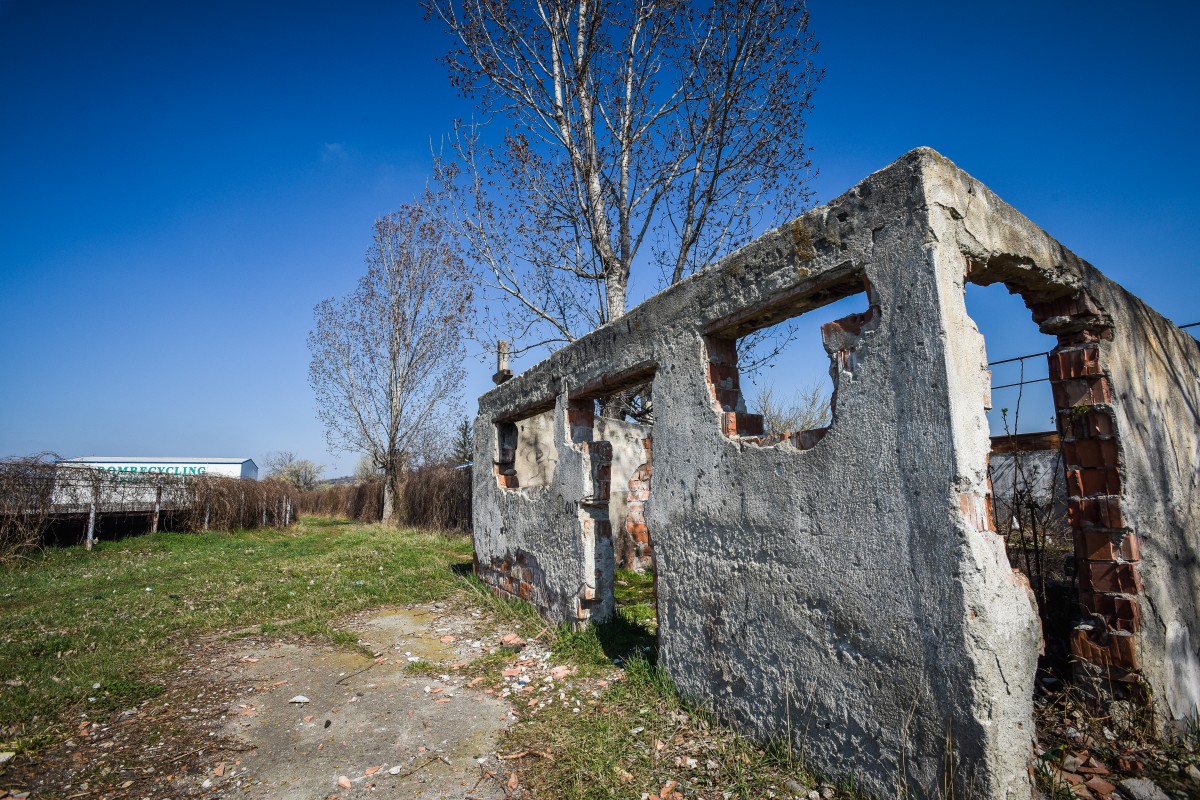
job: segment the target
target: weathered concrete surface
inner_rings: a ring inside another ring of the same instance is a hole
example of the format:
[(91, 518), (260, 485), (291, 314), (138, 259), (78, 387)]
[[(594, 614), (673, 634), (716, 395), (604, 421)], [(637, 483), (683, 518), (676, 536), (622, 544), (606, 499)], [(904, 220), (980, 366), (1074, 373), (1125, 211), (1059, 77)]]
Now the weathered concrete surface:
[[(1045, 310), (1087, 287), (1118, 291), (1087, 265), (938, 154), (916, 149), (837, 199), (769, 233), (481, 397), (476, 427), (476, 464), (508, 464), (506, 425), (552, 408), (559, 458), (548, 486), (521, 489), (482, 469), (475, 470), (475, 546), (480, 575), (501, 590), (529, 598), (554, 620), (605, 620), (611, 613), (612, 537), (604, 501), (612, 454), (595, 430), (578, 424), (578, 403), (654, 376), (654, 486), (644, 511), (655, 545), (661, 660), (684, 693), (761, 736), (788, 734), (813, 766), (832, 775), (852, 774), (876, 796), (932, 797), (951, 784), (960, 797), (1028, 798), (1032, 692), (1040, 629), (1026, 582), (1011, 569), (990, 518), (987, 481), (988, 431), (983, 409), (988, 379), (983, 341), (963, 305), (963, 282), (1019, 281), (1027, 301)], [(862, 314), (824, 327), (836, 379), (836, 414), (826, 434), (764, 446), (739, 406), (732, 343), (737, 337), (864, 289)], [(1194, 491), (1175, 531), (1194, 547)]]
[[(463, 615), (425, 607), (371, 613), (356, 620), (362, 642), (382, 655), (379, 660), (327, 646), (282, 642), (250, 642), (227, 653), (227, 680), (250, 688), (231, 709), (225, 732), (249, 745), (236, 766), (210, 781), (227, 784), (232, 796), (235, 777), (240, 790), (269, 800), (304, 800), (338, 794), (351, 797), (373, 791), (413, 798), (473, 797), (500, 798), (506, 794), (493, 780), (482, 779), (481, 765), (496, 770), (495, 748), (498, 736), (511, 718), (506, 702), (463, 686), (464, 679), (441, 680), (406, 671), (409, 654), (447, 669), (450, 662), (465, 661), (483, 652), (468, 645), (478, 623)], [(452, 631), (463, 639), (453, 644), (438, 642)], [(310, 700), (306, 705), (288, 702), (300, 694)], [(351, 784), (348, 790), (337, 785), (343, 776)]]
[[(1066, 447), (1069, 493), (1096, 499), (1083, 502), (1107, 507), (1096, 521), (1088, 508), (1080, 508), (1076, 545), (1088, 551), (1081, 559), (1081, 601), (1109, 619), (1109, 629), (1098, 643), (1105, 646), (1133, 639), (1137, 648), (1106, 649), (1125, 678), (1146, 684), (1164, 733), (1200, 711), (1200, 409), (1200, 344), (1089, 264), (1074, 256), (968, 175), (942, 159), (930, 173), (936, 235), (972, 262), (971, 279), (984, 284), (1000, 280), (1023, 293), (1045, 332), (1058, 334), (1063, 347), (1092, 350), (1094, 362), (1081, 365), (1055, 388), (1060, 429), (1079, 444), (1102, 444), (1101, 448)], [(1081, 474), (1104, 477), (1104, 487), (1073, 488), (1072, 467)], [(1108, 536), (1114, 545), (1098, 556), (1095, 541)], [(1064, 288), (1080, 299), (1053, 300)], [(1097, 652), (1084, 642), (1077, 655)], [(1077, 320), (1091, 320), (1082, 334)]]
[(1113, 319), (1113, 341), (1102, 343), (1114, 393), (1111, 405), (1119, 428), (1123, 526), (1140, 540), (1141, 557), (1138, 566), (1144, 601), (1140, 603), (1141, 626), (1137, 634), (1139, 669), (1151, 687), (1161, 725), (1181, 729), (1185, 721), (1200, 716), (1200, 344), (1117, 285), (1090, 269), (1086, 281), (1088, 291)]

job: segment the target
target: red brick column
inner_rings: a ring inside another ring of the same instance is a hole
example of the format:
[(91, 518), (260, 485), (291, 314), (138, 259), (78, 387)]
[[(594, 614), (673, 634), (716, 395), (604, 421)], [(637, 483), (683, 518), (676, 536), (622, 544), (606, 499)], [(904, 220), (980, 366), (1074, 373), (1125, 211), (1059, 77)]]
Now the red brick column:
[(764, 422), (761, 415), (738, 411), (739, 407), (745, 408), (740, 390), (740, 379), (737, 364), (736, 339), (712, 336), (707, 339), (709, 358), (707, 379), (709, 392), (721, 415), (722, 434), (729, 437), (762, 435), (764, 431)]
[(1102, 342), (1111, 338), (1111, 332), (1096, 304), (1082, 294), (1033, 306), (1034, 318), (1044, 331), (1057, 334), (1060, 343), (1049, 354), (1049, 372), (1062, 442), (1068, 501), (1068, 520), (1074, 535), (1080, 603), (1092, 614), (1092, 624), (1078, 626), (1072, 635), (1071, 652), (1079, 660), (1110, 669), (1110, 678), (1136, 684), (1138, 664), (1134, 635), (1140, 624), (1139, 596), (1142, 588), (1137, 566), (1140, 556), (1137, 533), (1130, 528), (1122, 513), (1122, 478), (1118, 432), (1111, 406), (1113, 387), (1105, 369)]

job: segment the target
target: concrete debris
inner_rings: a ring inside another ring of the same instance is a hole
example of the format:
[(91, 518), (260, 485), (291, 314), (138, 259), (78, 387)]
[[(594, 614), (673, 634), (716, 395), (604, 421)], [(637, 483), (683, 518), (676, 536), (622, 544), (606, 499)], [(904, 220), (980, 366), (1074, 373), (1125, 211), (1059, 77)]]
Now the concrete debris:
[(1132, 778), (1119, 782), (1120, 793), (1130, 800), (1170, 800), (1167, 794), (1160, 789), (1155, 783), (1148, 779), (1142, 778)]

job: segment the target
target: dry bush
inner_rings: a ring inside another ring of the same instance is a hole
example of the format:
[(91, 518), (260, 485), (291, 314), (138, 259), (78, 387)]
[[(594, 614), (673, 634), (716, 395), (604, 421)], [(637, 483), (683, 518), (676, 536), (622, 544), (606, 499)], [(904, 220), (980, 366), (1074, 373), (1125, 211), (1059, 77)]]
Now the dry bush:
[(302, 493), (297, 496), (297, 511), (303, 514), (350, 519), (370, 523), (378, 522), (382, 519), (383, 499), (383, 483), (381, 479), (364, 483), (349, 485), (345, 484), (328, 486), (324, 488)]
[(37, 456), (10, 459), (0, 462), (0, 562), (9, 560), (38, 545), (49, 521), (54, 484), (54, 464), (49, 455), (43, 454)]
[(467, 469), (455, 469), (448, 467), (432, 467), (405, 474), (401, 487), (401, 514), (405, 524), (422, 528), (452, 531), (465, 531), (471, 529), (471, 494), (472, 490), (471, 471)]
[(94, 467), (60, 462), (51, 453), (35, 456), (0, 460), (0, 561), (12, 559), (41, 544), (53, 524), (87, 517), (93, 513), (98, 517), (117, 515), (147, 515), (157, 506), (175, 531), (231, 530), (237, 528), (285, 527), (295, 518), (295, 492), (285, 484), (273, 480), (259, 481), (217, 476), (181, 476), (148, 472), (112, 472)]
[[(471, 525), (471, 470), (439, 466), (410, 471), (404, 474), (400, 483), (397, 525), (449, 531), (467, 531)], [(313, 515), (338, 517), (373, 523), (381, 521), (383, 512), (383, 481), (378, 480), (351, 485), (336, 485), (297, 495), (297, 512)]]

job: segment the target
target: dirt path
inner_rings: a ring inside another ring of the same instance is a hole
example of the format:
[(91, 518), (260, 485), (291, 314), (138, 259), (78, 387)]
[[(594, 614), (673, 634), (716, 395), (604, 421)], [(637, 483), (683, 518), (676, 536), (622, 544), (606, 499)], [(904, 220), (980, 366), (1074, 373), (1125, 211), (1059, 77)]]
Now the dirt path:
[(145, 798), (184, 797), (301, 800), (374, 796), (431, 800), (504, 798), (505, 769), (496, 752), (499, 735), (515, 717), (507, 701), (470, 685), (462, 674), (472, 661), (500, 645), (501, 630), (481, 612), (436, 602), (425, 606), (377, 611), (347, 620), (340, 626), (353, 632), (370, 656), (306, 640), (257, 637), (209, 641), (190, 652), (190, 663), (171, 682), (163, 696), (103, 721), (81, 721), (77, 737), (42, 757), (27, 776), (32, 798)]

